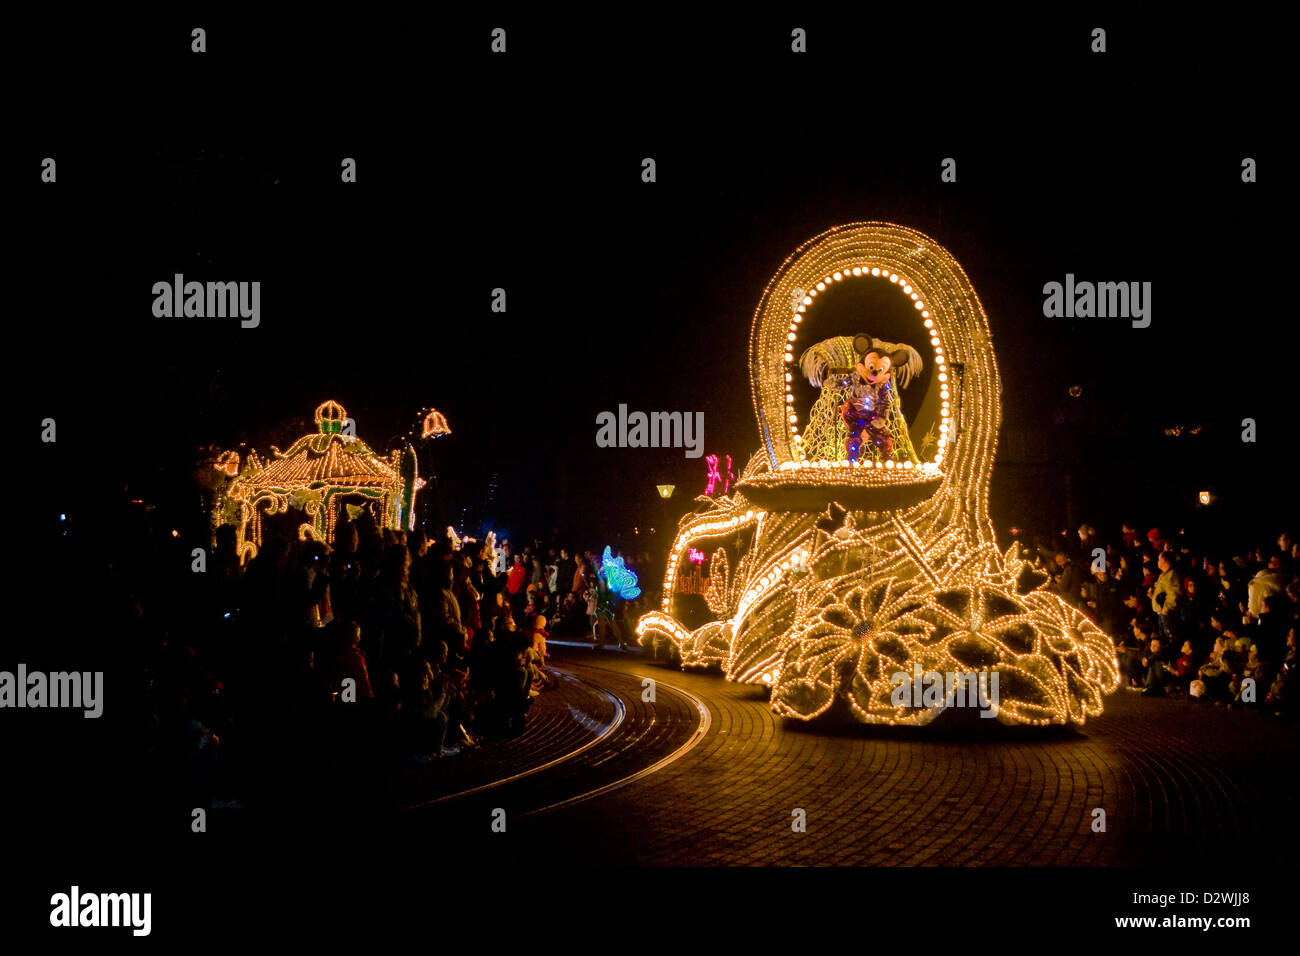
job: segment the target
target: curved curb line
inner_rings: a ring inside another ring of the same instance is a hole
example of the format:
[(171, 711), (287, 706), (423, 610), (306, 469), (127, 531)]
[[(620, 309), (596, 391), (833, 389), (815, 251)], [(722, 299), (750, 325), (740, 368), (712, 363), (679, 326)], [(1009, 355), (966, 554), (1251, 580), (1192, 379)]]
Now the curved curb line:
[[(527, 811), (514, 817), (520, 819), (549, 812), (579, 803), (618, 789), (660, 770), (679, 759), (699, 744), (705, 737), (711, 725), (711, 716), (707, 707), (702, 700), (689, 692), (661, 681), (657, 678), (649, 678), (659, 685), (669, 689), (694, 703), (700, 714), (700, 721), (691, 738), (675, 750), (650, 766), (625, 777), (595, 789), (546, 806)], [(610, 671), (642, 680), (647, 679), (639, 674), (628, 674), (622, 671)], [(607, 670), (607, 668), (593, 668)]]
[(615, 708), (615, 717), (608, 727), (595, 737), (579, 747), (547, 762), (512, 775), (468, 789), (402, 808), (403, 812), (425, 808), (485, 791), (542, 771), (578, 756), (606, 739), (621, 725), (625, 717), (626, 709), (621, 699), (603, 688), (593, 684), (562, 668), (552, 666), (550, 669), (563, 674), (568, 678), (584, 685), (612, 701)]

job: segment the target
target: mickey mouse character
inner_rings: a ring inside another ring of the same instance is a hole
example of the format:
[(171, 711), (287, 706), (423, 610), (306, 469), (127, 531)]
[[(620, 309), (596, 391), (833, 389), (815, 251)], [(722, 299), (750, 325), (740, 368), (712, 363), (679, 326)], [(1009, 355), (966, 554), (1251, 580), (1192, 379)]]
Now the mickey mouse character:
[(893, 383), (895, 370), (905, 370), (905, 376), (909, 379), (915, 365), (919, 365), (919, 356), (909, 346), (899, 346), (888, 352), (868, 334), (858, 334), (853, 341), (853, 349), (858, 358), (855, 368), (857, 379), (850, 387), (840, 413), (849, 430), (846, 440), (846, 456), (849, 461), (858, 461), (865, 441), (874, 445), (884, 461), (894, 457), (894, 440), (890, 430), (891, 418), (899, 407)]

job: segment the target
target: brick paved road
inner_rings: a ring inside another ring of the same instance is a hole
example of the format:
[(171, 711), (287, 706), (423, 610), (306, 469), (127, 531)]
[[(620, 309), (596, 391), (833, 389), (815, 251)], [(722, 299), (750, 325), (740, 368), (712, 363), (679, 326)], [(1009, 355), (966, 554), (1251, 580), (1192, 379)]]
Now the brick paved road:
[[(49, 899), (72, 884), (107, 889), (142, 887), (153, 892), (157, 935), (180, 940), (225, 935), (240, 943), (272, 926), (333, 936), (344, 928), (385, 933), (397, 919), (415, 920), (421, 932), (440, 931), (429, 914), (450, 913), (464, 926), (509, 931), (561, 926), (613, 945), (709, 945), (700, 934), (715, 933), (719, 944), (755, 941), (806, 949), (812, 913), (797, 906), (801, 893), (816, 900), (832, 931), (854, 940), (859, 918), (870, 918), (890, 940), (894, 918), (912, 935), (933, 928), (1002, 941), (1114, 934), (1114, 916), (1166, 913), (1132, 905), (1134, 892), (1250, 891), (1250, 908), (1200, 907), (1195, 915), (1248, 915), (1260, 925), (1285, 922), (1292, 883), (1268, 876), (1270, 865), (1289, 860), (1290, 773), (1298, 755), (1295, 727), (1250, 714), (1123, 694), (1110, 696), (1106, 714), (1080, 731), (1023, 731), (974, 718), (972, 726), (918, 728), (809, 727), (775, 720), (760, 693), (708, 674), (676, 671), (638, 654), (555, 648), (556, 663), (577, 678), (545, 696), (529, 734), (461, 761), (451, 758), (406, 794), (424, 799), (531, 770), (511, 783), (395, 814), (325, 791), (277, 815), (223, 809), (209, 815), (209, 833), (192, 834), (186, 816), (159, 818), (151, 830), (91, 805), (89, 827), (20, 824), (6, 837), (24, 861), (24, 879), (0, 899), (0, 924), (32, 928), (48, 925)], [(615, 866), (793, 865), (932, 867), (819, 872), (674, 870), (622, 871)], [(981, 919), (968, 924), (942, 914), (917, 920), (916, 905), (936, 894)], [(1049, 873), (959, 867), (1066, 865)], [(1107, 810), (1107, 832), (1090, 832), (1093, 807)], [(659, 681), (654, 704), (641, 700), (642, 676)], [(807, 833), (790, 830), (792, 809), (807, 811)], [(495, 808), (506, 810), (506, 832), (490, 829)], [(689, 936), (671, 935), (685, 912)]]
[(529, 712), (525, 732), (517, 738), (490, 742), (478, 749), (419, 766), (408, 764), (399, 769), (394, 784), (404, 805), (414, 807), (456, 799), (457, 795), (500, 787), (504, 780), (519, 780), (581, 754), (585, 748), (598, 746), (608, 734), (616, 731), (627, 718), (619, 697), (571, 674), (560, 672), (558, 686), (537, 698)]
[[(586, 665), (572, 666), (566, 662), (557, 672), (561, 679), (561, 688), (543, 693), (531, 711), (542, 719), (530, 719), (527, 732), (515, 741), (488, 744), (481, 751), (439, 761), (436, 776), (425, 776), (425, 768), (408, 773), (418, 785), (412, 793), (452, 794), (434, 801), (412, 797), (404, 801), (410, 823), (441, 835), (451, 831), (481, 836), (494, 809), (501, 807), (513, 822), (612, 788), (624, 786), (654, 770), (655, 765), (688, 747), (706, 723), (697, 702), (664, 686), (652, 704), (643, 699), (642, 679), (622, 670)], [(622, 654), (606, 651), (603, 659), (617, 662)], [(586, 660), (600, 660), (596, 652), (586, 650)], [(494, 777), (504, 783), (484, 785)]]
[[(1146, 699), (1123, 690), (1107, 699), (1107, 713), (1081, 730), (1008, 728), (989, 720), (925, 728), (810, 728), (774, 717), (758, 689), (737, 686), (715, 675), (672, 670), (643, 656), (557, 648), (556, 664), (623, 697), (631, 713), (629, 732), (611, 737), (611, 750), (594, 746), (556, 778), (523, 782), (502, 805), (512, 815), (508, 838), (487, 836), (485, 803), (456, 813), (477, 848), (507, 857), (562, 847), (566, 862), (626, 865), (741, 864), (832, 864), (886, 866), (1109, 865), (1198, 862), (1250, 852), (1260, 863), (1285, 852), (1279, 842), (1265, 838), (1269, 826), (1286, 820), (1283, 781), (1298, 756), (1295, 725), (1191, 702)], [(712, 723), (699, 745), (656, 772), (585, 802), (530, 816), (522, 814), (659, 760), (683, 744), (697, 724), (687, 700), (664, 686), (681, 688), (706, 703)], [(661, 681), (657, 705), (641, 705), (638, 694), (642, 675)], [(1092, 833), (1093, 808), (1106, 810), (1106, 833)], [(793, 809), (807, 813), (807, 833), (791, 831)], [(656, 733), (638, 738), (633, 729), (648, 723)]]

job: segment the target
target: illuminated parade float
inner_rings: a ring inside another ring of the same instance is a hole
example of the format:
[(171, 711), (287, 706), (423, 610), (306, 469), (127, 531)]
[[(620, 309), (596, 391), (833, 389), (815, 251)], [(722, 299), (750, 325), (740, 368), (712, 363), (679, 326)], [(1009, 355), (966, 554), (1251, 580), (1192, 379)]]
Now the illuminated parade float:
[[(952, 704), (952, 696), (899, 694), (897, 675), (996, 675), (995, 716), (1005, 724), (1078, 724), (1102, 712), (1102, 697), (1119, 687), (1114, 641), (1079, 611), (1045, 588), (1046, 580), (1011, 548), (999, 551), (988, 512), (989, 485), (1000, 419), (1000, 383), (986, 314), (967, 276), (950, 253), (920, 232), (880, 221), (836, 227), (806, 243), (784, 262), (763, 292), (752, 324), (749, 360), (760, 445), (730, 490), (681, 520), (667, 562), (662, 609), (641, 616), (637, 634), (672, 640), (686, 666), (720, 666), (729, 680), (770, 686), (772, 709), (785, 716), (812, 720), (841, 699), (856, 718), (866, 723), (926, 724)], [(701, 553), (709, 555), (706, 621), (688, 621), (678, 599), (678, 576), (692, 574)]]
[[(381, 528), (413, 528), (415, 495), (424, 482), (418, 476), (414, 448), (409, 444), (383, 458), (352, 433), (352, 424), (341, 404), (328, 400), (315, 409), (317, 432), (301, 436), (285, 453), (272, 446), (274, 457), (265, 462), (252, 450), (241, 467), (237, 452), (226, 451), (214, 466), (233, 478), (219, 496), (213, 524), (232, 524), (236, 529), (236, 546), (242, 560), (255, 555), (261, 545), (263, 516), (288, 514), (291, 508), (302, 512), (308, 520), (299, 525), (298, 537), (332, 544), (336, 525), (344, 507), (354, 516), (368, 509)], [(435, 428), (434, 434), (447, 434), (445, 419), (433, 411), (436, 421), (426, 416), (424, 428)]]

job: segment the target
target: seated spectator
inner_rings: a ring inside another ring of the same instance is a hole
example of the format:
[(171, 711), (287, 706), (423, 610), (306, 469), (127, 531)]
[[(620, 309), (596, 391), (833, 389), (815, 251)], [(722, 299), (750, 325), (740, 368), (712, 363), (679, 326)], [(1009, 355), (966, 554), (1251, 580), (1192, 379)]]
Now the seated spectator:
[(1239, 633), (1238, 629), (1226, 628), (1223, 633), (1228, 642), (1228, 649), (1232, 655), (1230, 659), (1234, 666), (1234, 672), (1240, 671), (1240, 664), (1244, 662), (1252, 643), (1249, 637)]
[(1084, 584), (1081, 589), (1083, 608), (1105, 633), (1114, 635), (1118, 630), (1123, 610), (1122, 599), (1118, 584), (1104, 567), (1092, 572), (1093, 580)]
[(549, 619), (554, 619), (556, 612), (556, 596), (544, 591), (541, 600), (538, 605), (537, 614), (543, 615)]
[(1173, 666), (1174, 680), (1170, 683), (1182, 689), (1186, 688), (1195, 675), (1196, 667), (1196, 657), (1193, 645), (1190, 640), (1185, 640), (1182, 645), (1180, 653)]
[(494, 631), (497, 627), (499, 620), (512, 617), (512, 613), (506, 593), (498, 590), (485, 600), (485, 608), (482, 615), (483, 627), (489, 631)]
[(1257, 620), (1263, 612), (1264, 601), (1269, 597), (1283, 590), (1287, 582), (1282, 572), (1282, 555), (1276, 554), (1269, 557), (1267, 566), (1252, 577), (1248, 583), (1248, 613)]
[(528, 622), (539, 613), (543, 605), (545, 593), (541, 587), (534, 585), (527, 586), (527, 600), (524, 607), (524, 616), (525, 628), (528, 628)]
[(1283, 655), (1285, 647), (1285, 636), (1289, 621), (1290, 602), (1285, 592), (1278, 592), (1265, 598), (1258, 618), (1253, 628), (1253, 642), (1259, 646), (1265, 659), (1278, 660)]
[(349, 679), (354, 680), (355, 697), (357, 701), (370, 700), (374, 697), (365, 655), (361, 650), (361, 628), (355, 621), (344, 621), (342, 625), (342, 646), (335, 656), (332, 668), (332, 684), (334, 689), (341, 692), (343, 688), (343, 681)]
[[(398, 723), (400, 718), (404, 695), (399, 673), (377, 662), (372, 672), (372, 689), (374, 693), (374, 704), (377, 717), (375, 725), (389, 730)], [(395, 739), (400, 743), (400, 735), (394, 734)]]
[(1154, 637), (1150, 640), (1147, 652), (1142, 658), (1142, 665), (1145, 670), (1144, 696), (1164, 696), (1177, 675), (1169, 661), (1165, 642), (1158, 637)]
[(1144, 683), (1146, 670), (1142, 663), (1144, 653), (1150, 642), (1151, 628), (1141, 618), (1134, 618), (1131, 623), (1129, 632), (1120, 636), (1116, 641), (1116, 648), (1122, 684), (1132, 689), (1141, 689)]
[(468, 728), (474, 722), (473, 699), (469, 686), (470, 678), (470, 666), (468, 642), (463, 632), (450, 634), (450, 642), (440, 643), (438, 650), (439, 656), (433, 663), (435, 671), (445, 676), (448, 689), (447, 713), (448, 717), (448, 727), (447, 742), (454, 747), (473, 747), (479, 744), (479, 737)]
[(413, 657), (408, 666), (411, 675), (402, 682), (408, 693), (402, 707), (402, 713), (406, 721), (410, 751), (419, 763), (443, 756), (455, 755), (459, 749), (446, 747), (446, 738), (449, 725), (448, 705), (451, 685), (435, 669), (429, 660)]
[(1258, 705), (1265, 694), (1266, 663), (1259, 656), (1257, 646), (1251, 645), (1245, 662), (1241, 669), (1240, 675), (1234, 675), (1232, 687), (1235, 705), (1252, 708)]
[(520, 640), (513, 618), (506, 616), (498, 618), (493, 637), (495, 662), (493, 666), (495, 715), (500, 729), (511, 735), (522, 733), (526, 727), (525, 713), (531, 701), (529, 691), (531, 680), (531, 672), (523, 656)]
[(1273, 714), (1281, 716), (1293, 707), (1288, 686), (1293, 677), (1297, 662), (1297, 643), (1296, 627), (1291, 627), (1286, 638), (1286, 653), (1271, 684), (1265, 702)]
[(1232, 673), (1230, 662), (1225, 656), (1228, 649), (1228, 640), (1222, 635), (1215, 639), (1212, 651), (1198, 670), (1197, 676), (1205, 685), (1207, 698), (1218, 703), (1224, 703), (1232, 699), (1232, 695), (1229, 689)]
[(585, 603), (579, 596), (571, 592), (564, 595), (562, 606), (556, 610), (555, 620), (553, 623), (555, 632), (573, 636), (582, 636), (586, 625), (585, 614)]

